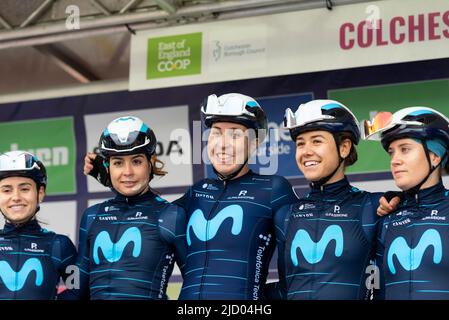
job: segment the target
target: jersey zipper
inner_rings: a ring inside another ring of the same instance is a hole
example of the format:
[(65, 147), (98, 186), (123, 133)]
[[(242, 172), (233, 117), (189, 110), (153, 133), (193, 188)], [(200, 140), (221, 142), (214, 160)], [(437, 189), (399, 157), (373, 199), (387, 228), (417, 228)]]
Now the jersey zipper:
[[(116, 255), (116, 250), (117, 236), (120, 228), (120, 224), (121, 223), (117, 223), (114, 234), (114, 237), (112, 243), (113, 243), (112, 248), (112, 256), (115, 257)], [(111, 294), (111, 283), (113, 283), (113, 271), (111, 270), (109, 272), (110, 276), (109, 277), (109, 291)], [(125, 198), (126, 204), (126, 209), (129, 209), (129, 199), (127, 198)], [(114, 269), (112, 264), (116, 262), (109, 262), (111, 269)], [(123, 215), (119, 215), (119, 217), (118, 222), (121, 222), (121, 219)], [(110, 223), (113, 224), (113, 220), (112, 220), (108, 222)]]
[[(314, 261), (316, 261), (317, 250), (318, 242), (318, 230), (320, 226), (319, 220), (318, 219), (320, 218), (317, 218), (316, 223), (315, 230), (314, 253)], [(313, 276), (314, 280), (312, 283), (312, 292), (310, 293), (312, 297), (311, 298), (313, 299), (315, 287), (315, 284), (317, 276), (315, 273), (316, 269), (316, 263), (313, 264), (312, 272), (314, 273)]]
[[(323, 204), (321, 200), (319, 200), (319, 209), (317, 212), (317, 216), (315, 226), (314, 245), (314, 251), (313, 249), (314, 257), (314, 261), (317, 254), (318, 236), (319, 223), (319, 219), (321, 215), (320, 212), (323, 208)], [(313, 280), (311, 284), (310, 300), (311, 299), (313, 299), (315, 286), (316, 276), (314, 273), (316, 269), (316, 263), (312, 264), (312, 276)], [(324, 190), (324, 186), (320, 187), (321, 194), (323, 197)]]
[[(20, 256), (22, 255), (18, 254), (17, 255), (16, 264), (15, 281), (15, 288), (17, 288), (18, 278), (18, 273), (20, 272), (17, 272), (19, 269)], [(19, 234), (18, 241), (18, 251), (20, 254), (21, 247), (21, 239)], [(16, 290), (14, 293), (14, 297), (16, 300), (19, 291)]]
[(199, 290), (199, 299), (202, 300), (202, 295), (204, 282), (205, 274), (207, 273), (208, 263), (208, 245), (209, 239), (208, 241), (209, 227), (210, 223), (209, 223), (211, 215), (215, 211), (218, 206), (221, 199), (226, 192), (227, 187), (227, 183), (224, 179), (223, 184), (224, 188), (211, 210), (210, 210), (207, 218), (206, 229), (205, 253), (205, 260), (204, 267), (201, 279)]
[[(411, 256), (410, 254), (411, 258), (410, 260), (411, 266), (409, 266), (410, 270), (409, 277), (409, 299), (413, 298), (412, 297), (413, 287), (414, 285), (412, 281), (413, 281), (413, 270), (411, 267), (414, 263), (414, 261), (412, 261), (413, 257), (412, 253)], [(415, 246), (415, 232), (416, 228), (411, 227), (412, 233), (411, 240), (410, 244), (412, 248), (416, 248), (417, 244)], [(418, 203), (418, 194), (415, 195), (415, 196), (418, 207), (417, 208), (417, 212), (413, 212), (411, 216), (412, 222), (413, 224), (413, 220), (414, 216), (415, 216), (419, 217), (420, 213), (420, 211)]]

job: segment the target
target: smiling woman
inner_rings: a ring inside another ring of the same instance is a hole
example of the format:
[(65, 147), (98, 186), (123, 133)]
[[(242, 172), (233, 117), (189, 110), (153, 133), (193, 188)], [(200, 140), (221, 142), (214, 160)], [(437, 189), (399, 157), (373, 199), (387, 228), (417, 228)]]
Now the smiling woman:
[(257, 145), (264, 139), (268, 126), (265, 112), (256, 100), (249, 96), (238, 93), (227, 93), (218, 96), (214, 94), (208, 96), (200, 108), (205, 126), (209, 132), (207, 147), (209, 158), (216, 176), (198, 181), (179, 199), (175, 203), (186, 210), (187, 255), (183, 285), (179, 296), (179, 300), (259, 300), (265, 297), (265, 287), (269, 265), (275, 245), (273, 238), (273, 215), (282, 205), (293, 202), (297, 199), (287, 179), (274, 175), (259, 175), (248, 168), (248, 158), (256, 152)]
[(1, 180), (0, 183), (0, 191), (2, 196), (0, 198), (0, 208), (6, 220), (13, 224), (20, 225), (31, 219), (37, 211), (38, 203), (42, 202), (45, 192), (44, 187), (37, 188), (35, 183), (31, 178), (21, 177), (9, 177)]
[[(334, 140), (334, 136), (330, 132), (324, 131), (313, 131), (311, 132), (306, 132), (298, 136), (296, 142), (296, 159), (298, 166), (308, 181), (318, 181), (323, 177), (327, 176), (331, 172), (340, 165), (338, 157), (329, 157), (328, 154), (337, 154), (337, 146)], [(352, 146), (349, 138), (340, 143), (340, 154), (343, 159), (347, 158)], [(328, 180), (328, 184), (342, 179), (344, 175), (343, 166)]]
[(149, 189), (150, 174), (151, 168), (151, 163), (144, 154), (137, 154), (135, 155), (113, 156), (112, 155), (109, 161), (109, 168), (112, 186), (119, 193), (126, 196), (131, 196), (144, 193)]
[(299, 106), (296, 112), (286, 109), (284, 124), (290, 131), (292, 140), (296, 142), (296, 159), (298, 167), (310, 183), (311, 189), (309, 193), (295, 204), (282, 207), (275, 216), (276, 232), (278, 247), (278, 264), (280, 279), (280, 293), (283, 298), (294, 300), (324, 299), (329, 300), (341, 299), (346, 300), (369, 299), (370, 290), (365, 284), (365, 271), (373, 254), (377, 221), (376, 208), (380, 195), (359, 190), (351, 186), (345, 176), (345, 168), (357, 160), (356, 146), (361, 138), (357, 120), (352, 112), (338, 101), (326, 100), (314, 100)]
[[(45, 167), (34, 155), (23, 151), (12, 151), (0, 155), (0, 210), (6, 221), (4, 228), (0, 233), (0, 293), (0, 299), (56, 299), (56, 289), (60, 279), (66, 280), (70, 274), (65, 271), (76, 260), (76, 249), (68, 237), (50, 232), (41, 228), (35, 217), (39, 209), (39, 204), (43, 201), (47, 184), (47, 176)], [(33, 270), (36, 277), (28, 277)], [(64, 298), (66, 293), (62, 293), (58, 298)]]
[[(245, 156), (248, 152), (248, 145), (249, 145), (246, 127), (240, 124), (221, 122), (223, 123), (217, 122), (212, 125), (207, 145), (208, 155), (215, 170), (226, 176), (234, 172), (241, 166), (245, 164)], [(249, 168), (245, 166), (240, 172), (239, 176), (243, 175), (248, 172)]]
[(80, 224), (78, 265), (81, 270), (80, 290), (72, 290), (74, 296), (85, 299), (167, 299), (166, 291), (168, 281), (176, 261), (182, 272), (185, 258), (185, 224), (183, 212), (160, 197), (151, 190), (150, 183), (154, 175), (165, 176), (162, 162), (158, 160), (155, 152), (157, 141), (154, 132), (137, 117), (129, 116), (114, 119), (102, 133), (99, 143), (99, 155), (87, 154), (85, 160), (85, 173), (92, 175), (105, 185), (111, 188), (115, 194), (114, 198), (86, 209)]

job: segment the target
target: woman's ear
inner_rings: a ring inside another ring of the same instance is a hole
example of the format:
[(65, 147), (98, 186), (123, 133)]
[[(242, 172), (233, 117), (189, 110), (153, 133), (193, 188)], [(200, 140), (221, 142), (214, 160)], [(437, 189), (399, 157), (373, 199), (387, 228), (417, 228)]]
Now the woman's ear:
[(429, 155), (430, 161), (432, 166), (435, 167), (440, 164), (440, 163), (442, 160), (442, 158), (438, 156), (434, 153), (431, 151), (429, 151)]
[(38, 195), (39, 203), (42, 203), (45, 197), (45, 188), (44, 186), (40, 186), (38, 191)]
[(352, 141), (348, 138), (346, 138), (342, 140), (340, 144), (340, 156), (345, 159), (346, 158), (349, 156), (351, 149), (352, 145)]

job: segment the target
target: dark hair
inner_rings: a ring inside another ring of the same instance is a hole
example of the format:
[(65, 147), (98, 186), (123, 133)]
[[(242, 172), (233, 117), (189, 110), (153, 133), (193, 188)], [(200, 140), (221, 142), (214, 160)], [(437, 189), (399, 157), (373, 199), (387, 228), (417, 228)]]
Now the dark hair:
[[(165, 176), (168, 172), (163, 170), (165, 163), (158, 159), (156, 153), (153, 153), (150, 158), (149, 161), (151, 164), (152, 170), (150, 174), (150, 181), (153, 180), (154, 175), (159, 176)], [(161, 196), (161, 192), (155, 189), (150, 186), (150, 190), (157, 195)]]
[[(357, 161), (358, 157), (354, 142), (352, 133), (348, 132), (341, 132), (343, 133), (338, 133), (336, 136), (337, 141), (336, 141), (338, 146), (340, 146), (343, 141), (347, 139), (351, 140), (351, 148), (348, 156), (345, 158), (344, 163), (345, 167), (351, 166), (353, 164)], [(336, 151), (339, 152), (339, 150)]]
[(152, 167), (152, 171), (150, 175), (150, 176), (152, 180), (153, 175), (160, 176), (164, 176), (168, 173), (167, 172), (163, 170), (163, 169), (165, 165), (162, 161), (158, 159), (156, 153), (153, 153), (150, 160)]

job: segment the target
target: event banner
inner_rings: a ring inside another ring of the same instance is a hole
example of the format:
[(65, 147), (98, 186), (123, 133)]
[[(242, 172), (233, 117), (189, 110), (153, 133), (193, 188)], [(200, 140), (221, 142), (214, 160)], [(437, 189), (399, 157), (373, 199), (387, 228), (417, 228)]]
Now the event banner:
[(37, 120), (4, 122), (0, 123), (0, 131), (1, 135), (0, 144), (0, 153), (16, 150), (24, 150), (35, 154), (43, 163), (47, 168), (49, 179), (48, 187), (46, 191), (48, 195), (64, 194), (72, 194), (76, 193), (75, 161), (76, 155), (75, 131), (72, 117), (59, 118), (35, 119)]
[(141, 31), (132, 37), (129, 85), (130, 90), (137, 90), (179, 86), (293, 74), (404, 62), (443, 58), (449, 57), (449, 2), (445, 0), (406, 0), (397, 1), (385, 0), (338, 6), (330, 10), (323, 8), (270, 15), (186, 25), (170, 28), (164, 28)]

